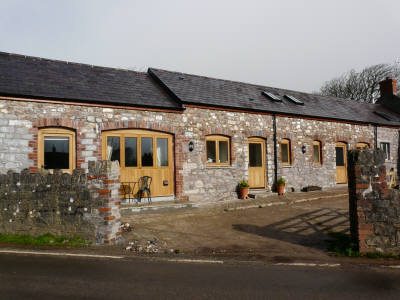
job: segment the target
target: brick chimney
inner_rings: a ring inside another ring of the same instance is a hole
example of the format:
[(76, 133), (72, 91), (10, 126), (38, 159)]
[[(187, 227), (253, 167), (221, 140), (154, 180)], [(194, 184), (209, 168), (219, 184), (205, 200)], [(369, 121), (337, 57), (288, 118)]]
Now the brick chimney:
[(380, 93), (381, 97), (390, 96), (395, 95), (397, 92), (397, 80), (389, 77), (385, 77), (387, 78), (379, 83), (380, 87)]

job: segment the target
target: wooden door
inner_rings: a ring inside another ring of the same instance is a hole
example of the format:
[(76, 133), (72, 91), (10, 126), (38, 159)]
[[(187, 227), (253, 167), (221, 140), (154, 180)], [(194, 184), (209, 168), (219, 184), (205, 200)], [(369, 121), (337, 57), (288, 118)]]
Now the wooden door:
[(266, 180), (265, 147), (265, 141), (260, 138), (250, 138), (249, 141), (248, 151), (249, 153), (249, 168), (248, 166), (249, 174), (249, 184), (251, 188), (264, 188)]
[[(174, 195), (174, 165), (172, 149), (173, 143), (172, 135), (164, 133), (142, 130), (115, 130), (102, 133), (103, 152), (102, 150), (103, 159), (118, 160), (120, 164), (120, 178), (121, 182), (138, 182), (139, 178), (143, 176), (149, 176), (152, 178), (151, 189), (152, 196), (170, 196)], [(136, 184), (134, 193), (137, 192), (138, 185)]]
[(335, 147), (336, 151), (336, 183), (347, 183), (347, 145), (344, 143), (338, 142)]

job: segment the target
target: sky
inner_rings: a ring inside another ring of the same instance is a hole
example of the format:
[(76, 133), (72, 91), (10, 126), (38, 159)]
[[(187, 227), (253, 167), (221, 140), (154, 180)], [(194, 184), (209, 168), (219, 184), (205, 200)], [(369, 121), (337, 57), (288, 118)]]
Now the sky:
[(144, 0), (140, 1), (104, 0), (0, 0), (0, 51), (105, 66), (145, 71), (149, 66), (169, 70), (309, 92), (317, 91), (323, 83), (353, 68), (357, 70), (373, 64), (400, 62), (400, 0), (263, 0), (203, 0), (199, 1), (185, 0)]

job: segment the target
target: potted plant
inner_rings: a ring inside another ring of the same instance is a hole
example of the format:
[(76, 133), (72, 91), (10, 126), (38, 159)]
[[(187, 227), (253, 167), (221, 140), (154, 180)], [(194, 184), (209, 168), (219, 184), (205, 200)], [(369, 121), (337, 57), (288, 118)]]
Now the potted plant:
[(277, 180), (277, 189), (278, 195), (283, 195), (285, 192), (285, 188), (286, 182), (285, 178), (281, 177)]
[(249, 190), (249, 185), (247, 180), (244, 179), (240, 181), (238, 185), (239, 194), (239, 198), (242, 199), (246, 199), (248, 198)]

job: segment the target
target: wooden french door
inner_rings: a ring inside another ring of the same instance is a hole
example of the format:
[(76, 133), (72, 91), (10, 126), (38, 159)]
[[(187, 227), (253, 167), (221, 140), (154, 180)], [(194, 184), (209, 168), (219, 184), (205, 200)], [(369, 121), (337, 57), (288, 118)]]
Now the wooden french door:
[(336, 183), (347, 183), (347, 147), (346, 143), (338, 142), (335, 147), (336, 153)]
[(251, 188), (265, 188), (266, 177), (265, 146), (265, 141), (260, 138), (250, 138), (248, 143), (249, 163), (248, 172), (249, 170), (249, 184)]
[(152, 178), (151, 189), (152, 196), (169, 196), (174, 195), (174, 176), (173, 145), (173, 139), (172, 135), (164, 133), (142, 130), (116, 130), (103, 132), (102, 137), (102, 153), (103, 159), (118, 160), (120, 164), (120, 178), (121, 182), (138, 182), (139, 178), (143, 176), (149, 176)]

